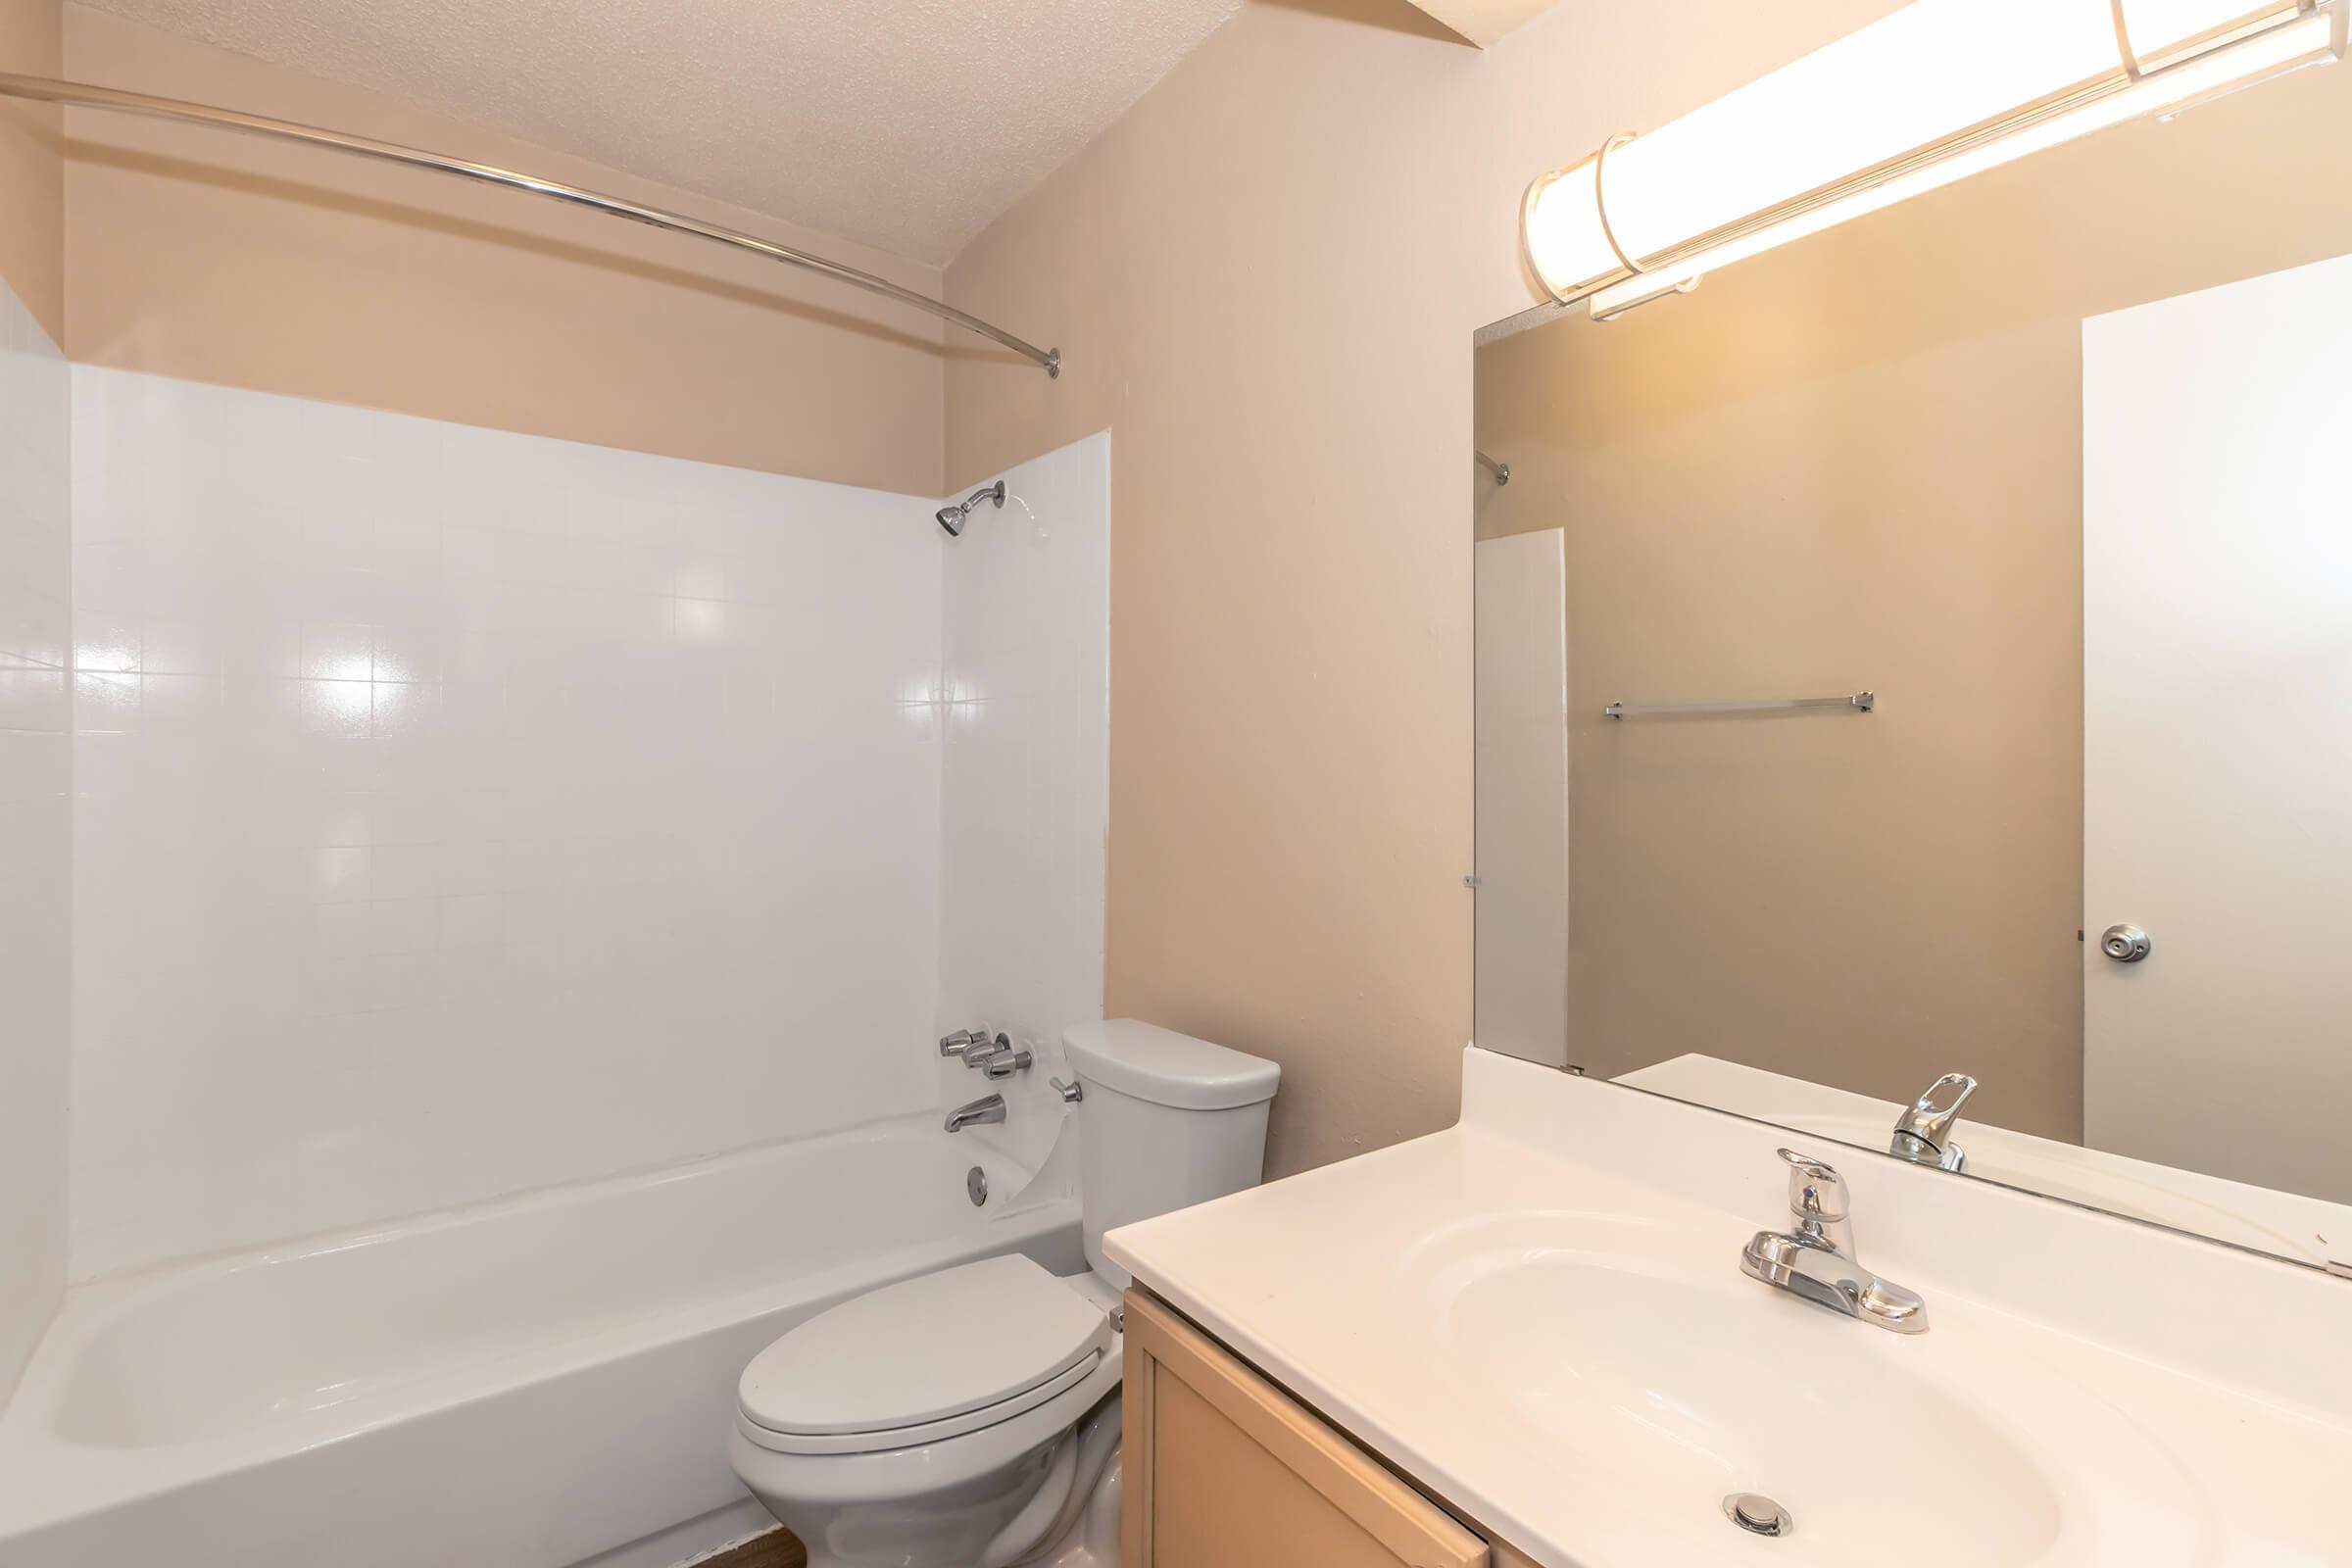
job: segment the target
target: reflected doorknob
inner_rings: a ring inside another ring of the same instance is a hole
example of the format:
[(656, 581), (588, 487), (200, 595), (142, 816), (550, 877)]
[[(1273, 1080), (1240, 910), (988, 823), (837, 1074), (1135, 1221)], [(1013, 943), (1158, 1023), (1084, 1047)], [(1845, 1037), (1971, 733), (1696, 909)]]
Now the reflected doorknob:
[(2116, 924), (2102, 932), (2101, 950), (2108, 958), (2121, 963), (2137, 963), (2148, 956), (2152, 947), (2151, 939), (2144, 930), (2131, 924)]

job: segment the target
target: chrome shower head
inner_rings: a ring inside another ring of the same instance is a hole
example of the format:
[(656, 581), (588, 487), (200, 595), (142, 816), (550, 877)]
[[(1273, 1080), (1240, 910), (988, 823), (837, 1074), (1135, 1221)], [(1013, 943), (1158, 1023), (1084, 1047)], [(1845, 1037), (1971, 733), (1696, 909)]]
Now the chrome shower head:
[(985, 500), (992, 501), (999, 509), (1004, 504), (1006, 493), (1004, 482), (1001, 479), (992, 485), (978, 489), (962, 503), (940, 509), (935, 514), (937, 521), (951, 537), (959, 537), (973, 509)]

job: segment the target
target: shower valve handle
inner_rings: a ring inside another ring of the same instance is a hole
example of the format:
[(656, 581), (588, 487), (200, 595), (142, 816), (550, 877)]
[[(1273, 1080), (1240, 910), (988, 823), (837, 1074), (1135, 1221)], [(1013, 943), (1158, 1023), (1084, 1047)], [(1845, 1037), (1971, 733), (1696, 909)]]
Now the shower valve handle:
[(944, 1037), (938, 1042), (940, 1054), (943, 1057), (960, 1057), (976, 1048), (985, 1053), (989, 1048), (989, 1035), (986, 1029), (978, 1030), (958, 1030)]
[(994, 1059), (1010, 1052), (1012, 1045), (1007, 1035), (1002, 1032), (991, 1035), (985, 1031), (976, 1031), (968, 1045), (959, 1053), (965, 1066), (972, 1068), (984, 1068)]
[(991, 1051), (979, 1064), (986, 1079), (999, 1080), (1012, 1076), (1015, 1072), (1026, 1070), (1032, 1065), (1033, 1053), (1026, 1049), (1007, 1049)]

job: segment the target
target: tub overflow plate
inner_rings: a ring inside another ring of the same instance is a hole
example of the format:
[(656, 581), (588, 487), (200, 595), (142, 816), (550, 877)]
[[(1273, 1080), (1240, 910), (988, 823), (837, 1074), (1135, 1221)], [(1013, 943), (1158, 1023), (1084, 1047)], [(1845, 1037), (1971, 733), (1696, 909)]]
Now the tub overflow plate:
[(988, 1181), (982, 1166), (975, 1165), (968, 1170), (965, 1182), (967, 1196), (974, 1206), (984, 1205), (988, 1196)]

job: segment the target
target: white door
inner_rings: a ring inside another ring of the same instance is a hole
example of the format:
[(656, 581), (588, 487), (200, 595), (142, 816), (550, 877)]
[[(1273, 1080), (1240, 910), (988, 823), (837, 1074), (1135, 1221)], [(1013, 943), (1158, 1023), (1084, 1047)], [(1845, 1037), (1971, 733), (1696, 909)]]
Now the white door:
[[(2352, 259), (2342, 259), (2094, 318), (2084, 323), (2085, 1133), (2091, 1147), (2258, 1184), (2352, 1202), (2352, 957), (2343, 939), (2352, 884), (2352, 491), (2347, 488), (2346, 421), (2352, 399)], [(2143, 928), (2153, 944), (2144, 961), (2120, 964), (2101, 953), (2101, 932), (2120, 923)]]
[(1566, 1066), (1566, 977), (1568, 927), (1568, 854), (1564, 534), (1554, 528), (1478, 542), (1475, 548), (1476, 816), (1475, 1040), (1480, 1047), (1557, 1066)]

